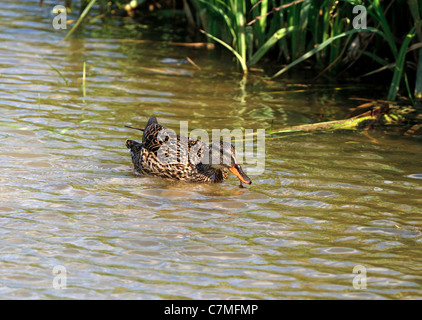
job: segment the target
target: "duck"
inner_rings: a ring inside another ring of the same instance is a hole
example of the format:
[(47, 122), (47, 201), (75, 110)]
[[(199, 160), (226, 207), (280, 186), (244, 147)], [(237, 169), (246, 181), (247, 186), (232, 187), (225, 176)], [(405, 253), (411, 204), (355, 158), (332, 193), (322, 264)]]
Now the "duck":
[(159, 124), (156, 117), (150, 117), (144, 129), (128, 126), (124, 126), (129, 128), (139, 130), (143, 132), (142, 143), (135, 140), (126, 140), (125, 145), (129, 149), (134, 169), (141, 174), (171, 179), (191, 182), (218, 183), (225, 181), (229, 175), (229, 171), (235, 175), (240, 181), (240, 187), (243, 183), (251, 185), (252, 181), (244, 172), (238, 160), (234, 146), (232, 144), (222, 140), (208, 145), (200, 140), (195, 140), (179, 135), (171, 134), (173, 131), (167, 129)]

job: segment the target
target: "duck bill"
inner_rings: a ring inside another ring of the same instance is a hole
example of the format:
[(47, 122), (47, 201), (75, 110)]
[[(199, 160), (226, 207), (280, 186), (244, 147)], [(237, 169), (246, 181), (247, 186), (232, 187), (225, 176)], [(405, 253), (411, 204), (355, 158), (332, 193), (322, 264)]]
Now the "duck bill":
[(241, 165), (236, 164), (228, 169), (242, 182), (246, 184), (251, 184), (252, 182), (250, 178), (245, 174), (240, 166)]

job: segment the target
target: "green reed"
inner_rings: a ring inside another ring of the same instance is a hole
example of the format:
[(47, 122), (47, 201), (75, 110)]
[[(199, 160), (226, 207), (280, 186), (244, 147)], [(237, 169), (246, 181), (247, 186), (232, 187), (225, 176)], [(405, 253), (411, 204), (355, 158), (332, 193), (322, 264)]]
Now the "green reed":
[(67, 34), (64, 39), (65, 40), (67, 40), (73, 33), (78, 27), (84, 19), (94, 4), (95, 4), (96, 0), (91, 0), (88, 4), (83, 11), (75, 24)]
[(82, 87), (83, 97), (86, 97), (86, 62), (84, 62), (83, 65), (83, 72), (82, 83)]
[[(418, 57), (422, 55), (422, 47), (416, 47), (422, 40), (421, 23), (422, 9), (421, 0), (394, 0), (390, 1), (370, 0), (193, 0), (174, 1), (186, 14), (188, 23), (204, 33), (212, 41), (220, 44), (232, 53), (244, 74), (255, 64), (276, 63), (286, 65), (274, 74), (272, 78), (280, 76), (298, 66), (301, 62), (308, 60), (314, 71), (320, 74), (326, 73), (334, 77), (353, 66), (357, 69), (361, 66), (365, 74), (360, 76), (371, 76), (380, 72), (391, 72), (392, 76), (387, 96), (387, 100), (395, 100), (399, 89), (404, 86), (410, 99), (422, 100), (422, 63)], [(367, 13), (367, 29), (354, 29), (352, 23), (356, 15), (352, 12), (355, 5), (364, 5)], [(96, 0), (84, 0), (87, 4), (77, 22), (65, 38), (68, 38), (87, 15)], [(381, 65), (370, 72), (365, 67), (368, 63), (368, 58), (372, 59), (372, 65)], [(126, 0), (115, 0), (111, 1), (123, 6)], [(408, 53), (418, 48), (420, 54)], [(410, 88), (414, 81), (415, 90)]]
[[(305, 60), (312, 58), (316, 70), (323, 69), (334, 76), (347, 67), (342, 60), (348, 53), (348, 48), (353, 42), (355, 46), (360, 32), (374, 33), (375, 37), (370, 37), (367, 44), (361, 42), (357, 50), (357, 59), (363, 56), (369, 57), (377, 64), (381, 64), (381, 68), (365, 75), (370, 75), (390, 69), (393, 73), (387, 96), (387, 100), (395, 100), (400, 86), (404, 82), (408, 97), (412, 100), (412, 90), (410, 89), (408, 72), (415, 72), (416, 83), (414, 94), (420, 101), (422, 94), (422, 63), (419, 58), (417, 72), (408, 70), (408, 50), (417, 34), (420, 43), (422, 41), (421, 22), (422, 10), (420, 2), (416, 0), (383, 2), (382, 6), (379, 0), (365, 0), (368, 29), (353, 29), (352, 22), (355, 17), (353, 10), (354, 5), (362, 5), (364, 1), (352, 0), (304, 0), (286, 1), (264, 0), (209, 0), (189, 0), (202, 16), (197, 23), (203, 26), (208, 37), (221, 44), (233, 53), (246, 73), (249, 67), (260, 62), (264, 58), (288, 64), (273, 75), (273, 78), (280, 76)], [(398, 30), (403, 30), (403, 21), (409, 21), (409, 16), (414, 19), (409, 25), (408, 33), (400, 34)], [(251, 36), (245, 37), (246, 27), (251, 27)], [(388, 49), (387, 53), (381, 44), (385, 43)], [(387, 59), (394, 60), (391, 64)], [(422, 51), (418, 54), (422, 56)], [(352, 65), (357, 61), (352, 61)]]
[(418, 62), (416, 70), (416, 77), (415, 84), (414, 97), (417, 102), (417, 107), (422, 110), (422, 21), (421, 23), (422, 15), (422, 3), (418, 0), (409, 0), (408, 2), (411, 13), (413, 18), (417, 36), (418, 41), (421, 45), (418, 50), (417, 57), (418, 55)]

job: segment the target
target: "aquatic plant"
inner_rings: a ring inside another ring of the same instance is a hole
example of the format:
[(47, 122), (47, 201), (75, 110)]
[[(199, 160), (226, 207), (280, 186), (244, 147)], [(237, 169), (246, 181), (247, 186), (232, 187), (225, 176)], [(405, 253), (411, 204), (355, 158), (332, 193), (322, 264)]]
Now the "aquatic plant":
[[(208, 0), (190, 0), (191, 4), (196, 10), (198, 16), (197, 22), (205, 29), (204, 33), (211, 39), (221, 44), (234, 54), (242, 67), (243, 72), (248, 72), (247, 68), (257, 63), (266, 55), (288, 64), (272, 76), (274, 78), (280, 76), (305, 60), (313, 58), (315, 70), (323, 68), (321, 74), (327, 72), (334, 76), (354, 64), (363, 56), (371, 58), (374, 62), (382, 65), (382, 69), (373, 70), (370, 74), (388, 70), (394, 71), (387, 96), (387, 100), (395, 100), (402, 81), (404, 80), (408, 96), (413, 101), (406, 68), (410, 66), (412, 59), (406, 59), (407, 52), (419, 47), (419, 55), (422, 55), (420, 43), (409, 48), (416, 33), (421, 42), (421, 27), (420, 18), (422, 14), (421, 4), (417, 0), (401, 1), (392, 1), (381, 4), (379, 0), (356, 1), (352, 0), (337, 1), (333, 0), (299, 0), (293, 1), (247, 0)], [(365, 5), (368, 21), (373, 26), (360, 29), (353, 28), (352, 21), (357, 18), (352, 9), (357, 5)], [(415, 88), (414, 94), (420, 101), (422, 86), (422, 72), (414, 72)], [(403, 31), (403, 21), (410, 21), (407, 31)], [(422, 71), (422, 63), (420, 58), (417, 69)], [(384, 42), (390, 50), (386, 52)], [(388, 59), (395, 61), (391, 64)]]
[[(114, 5), (127, 11), (128, 15), (134, 15), (142, 6), (152, 8), (161, 7), (184, 13), (185, 18), (188, 26), (204, 33), (210, 41), (221, 45), (232, 53), (241, 69), (246, 74), (255, 64), (284, 64), (285, 66), (273, 74), (272, 78), (278, 77), (307, 60), (318, 77), (326, 74), (333, 78), (343, 75), (345, 71), (352, 71), (355, 77), (366, 77), (390, 71), (392, 75), (387, 96), (387, 100), (395, 100), (399, 89), (404, 87), (410, 100), (420, 102), (422, 98), (422, 36), (421, 26), (422, 6), (421, 0), (394, 0), (390, 1), (370, 0), (226, 0), (141, 0), (137, 1), (121, 0), (106, 1), (100, 0), (81, 0), (81, 16), (66, 37), (70, 37), (86, 16), (96, 1), (101, 7)], [(358, 17), (354, 10), (359, 4), (364, 10), (359, 20), (366, 19), (364, 28), (353, 28)]]

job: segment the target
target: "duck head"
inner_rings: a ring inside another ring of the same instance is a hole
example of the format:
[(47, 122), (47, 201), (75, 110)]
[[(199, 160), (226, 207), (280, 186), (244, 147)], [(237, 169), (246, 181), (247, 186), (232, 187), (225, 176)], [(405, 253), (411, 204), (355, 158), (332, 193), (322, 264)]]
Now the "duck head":
[(252, 182), (251, 180), (244, 172), (238, 161), (236, 151), (232, 144), (224, 141), (219, 142), (210, 145), (211, 152), (210, 153), (210, 160), (209, 164), (212, 168), (217, 169), (228, 169), (242, 182), (246, 184), (251, 184)]
[(142, 144), (136, 141), (132, 140), (126, 140), (125, 146), (130, 150), (130, 152), (133, 164), (135, 165), (135, 168), (138, 167), (141, 159), (141, 154)]
[(140, 152), (141, 148), (142, 148), (142, 144), (136, 141), (132, 140), (126, 140), (125, 144), (127, 148), (131, 150), (131, 151), (137, 153), (135, 152)]

